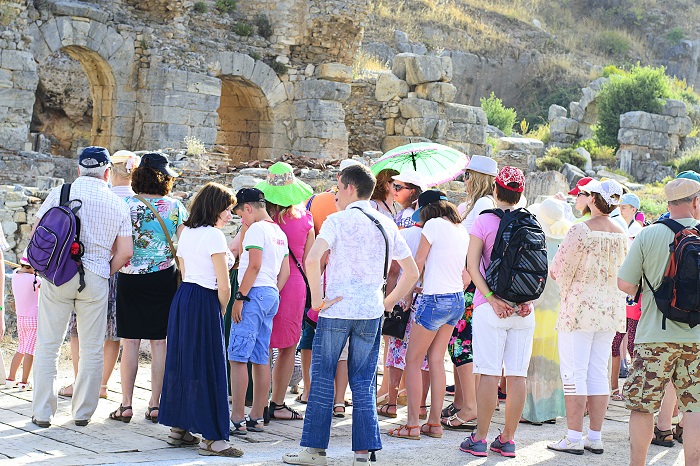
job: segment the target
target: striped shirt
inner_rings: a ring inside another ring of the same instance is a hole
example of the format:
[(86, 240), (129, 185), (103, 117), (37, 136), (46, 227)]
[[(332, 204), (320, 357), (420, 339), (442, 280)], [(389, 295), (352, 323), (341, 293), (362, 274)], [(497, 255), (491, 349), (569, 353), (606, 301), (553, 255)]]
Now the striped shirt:
[[(113, 245), (117, 237), (132, 237), (132, 225), (128, 207), (124, 200), (112, 192), (104, 181), (95, 177), (80, 176), (71, 184), (70, 200), (78, 199), (82, 201), (82, 206), (77, 214), (81, 223), (80, 239), (84, 246), (85, 251), (82, 260), (84, 267), (94, 273), (104, 278), (109, 278), (110, 272), (110, 263)], [(35, 216), (39, 219), (51, 208), (59, 205), (61, 186), (51, 191)], [(75, 206), (74, 202), (71, 207)]]

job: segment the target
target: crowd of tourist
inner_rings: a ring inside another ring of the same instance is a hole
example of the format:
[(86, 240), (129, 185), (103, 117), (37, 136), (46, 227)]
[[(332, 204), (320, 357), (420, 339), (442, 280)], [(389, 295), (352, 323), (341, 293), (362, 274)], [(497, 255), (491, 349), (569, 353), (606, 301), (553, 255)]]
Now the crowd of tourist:
[[(565, 416), (566, 434), (547, 449), (577, 455), (604, 453), (603, 423), (610, 396), (630, 409), (630, 465), (644, 465), (650, 443), (669, 447), (700, 435), (700, 385), (696, 383), (700, 340), (697, 255), (700, 251), (700, 174), (685, 171), (664, 186), (669, 212), (653, 225), (644, 217), (641, 199), (615, 180), (582, 178), (571, 191), (537, 199), (527, 206), (524, 172), (483, 156), (473, 155), (464, 174), (465, 200), (457, 206), (415, 171), (381, 170), (375, 178), (369, 168), (351, 159), (342, 162), (335, 187), (318, 194), (296, 177), (291, 165), (279, 161), (270, 167), (265, 182), (234, 192), (212, 181), (201, 188), (187, 208), (171, 191), (178, 175), (162, 153), (136, 154), (89, 146), (79, 155), (77, 180), (51, 191), (37, 213), (32, 239), (12, 276), (19, 340), (5, 386), (33, 391), (32, 423), (50, 428), (59, 396), (72, 397), (72, 416), (77, 427), (89, 424), (121, 352), (121, 400), (108, 419), (128, 424), (136, 414), (132, 402), (142, 339), (150, 342), (151, 395), (144, 419), (171, 427), (166, 441), (173, 446), (194, 446), (201, 455), (240, 457), (244, 452), (229, 439), (264, 432), (271, 420), (303, 421), (301, 450), (283, 455), (285, 464), (326, 465), (332, 417), (345, 417), (347, 385), (352, 393), (352, 464), (366, 464), (383, 443), (378, 417), (396, 418), (399, 404), (408, 406), (406, 423), (383, 433), (397, 439), (442, 438), (444, 429), (470, 432), (458, 448), (470, 455), (515, 457), (518, 425), (553, 423)], [(56, 214), (76, 219), (78, 236), (70, 237), (68, 264), (44, 257)], [(68, 337), (74, 364), (74, 383), (57, 389), (58, 351)], [(304, 386), (296, 401), (306, 405), (304, 414), (284, 402), (299, 352)], [(488, 439), (493, 413), (505, 397), (505, 426), (498, 436)], [(700, 465), (700, 443), (685, 442), (685, 464)], [(243, 223), (232, 239), (221, 231), (237, 215)], [(454, 365), (454, 386), (446, 388), (445, 353)], [(617, 377), (630, 354), (631, 364), (623, 387)], [(401, 330), (382, 333), (384, 318)], [(454, 392), (454, 401), (443, 408), (447, 388)], [(0, 306), (0, 337), (5, 333), (5, 316)], [(0, 229), (0, 255), (8, 246)]]

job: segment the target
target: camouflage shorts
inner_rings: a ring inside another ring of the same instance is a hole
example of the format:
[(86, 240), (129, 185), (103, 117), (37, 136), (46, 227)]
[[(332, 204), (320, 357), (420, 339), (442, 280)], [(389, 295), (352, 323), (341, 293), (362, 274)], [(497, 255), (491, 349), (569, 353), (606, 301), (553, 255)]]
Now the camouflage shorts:
[(627, 408), (631, 410), (646, 413), (653, 413), (659, 411), (665, 388), (668, 383), (672, 382), (676, 388), (679, 407), (682, 412), (700, 412), (700, 358), (698, 354), (700, 344), (680, 343), (645, 343), (636, 344), (632, 364), (627, 381), (624, 386), (624, 392)]

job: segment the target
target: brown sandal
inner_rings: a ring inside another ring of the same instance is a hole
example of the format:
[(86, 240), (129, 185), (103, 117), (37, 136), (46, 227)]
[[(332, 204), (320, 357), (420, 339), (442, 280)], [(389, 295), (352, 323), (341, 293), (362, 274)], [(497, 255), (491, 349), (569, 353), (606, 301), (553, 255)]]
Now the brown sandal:
[(422, 413), (419, 414), (419, 419), (422, 420), (426, 420), (428, 416), (428, 408), (431, 406), (427, 405), (420, 406), (420, 408), (421, 411), (425, 410), (425, 413), (420, 412)]
[(212, 450), (211, 446), (214, 442), (214, 440), (203, 440), (203, 442), (206, 446), (206, 448), (199, 448), (198, 451), (199, 454), (205, 456), (210, 456), (233, 457), (240, 457), (244, 455), (243, 451), (233, 447), (229, 447), (225, 449), (220, 451), (216, 451)]
[(377, 408), (377, 414), (380, 416), (391, 418), (396, 418), (398, 414), (389, 412), (389, 409), (392, 407), (396, 408), (398, 406), (395, 404), (384, 404)]
[(681, 444), (683, 444), (683, 427), (677, 424), (674, 426), (673, 433), (673, 438)]
[[(437, 433), (433, 433), (433, 428), (442, 428), (441, 424), (424, 423), (420, 428), (420, 431), (422, 435), (426, 435), (433, 438), (440, 438), (443, 436), (443, 432)], [(424, 430), (424, 429), (427, 425), (428, 429), (428, 431)]]
[(651, 441), (652, 444), (664, 447), (670, 448), (675, 445), (674, 438), (674, 433), (672, 429), (663, 431), (659, 429), (656, 425), (654, 428), (654, 436)]
[(154, 423), (158, 423), (158, 414), (154, 415), (151, 413), (154, 411), (158, 411), (159, 413), (159, 407), (148, 407), (145, 415), (145, 419), (150, 421)]
[[(411, 431), (415, 429), (419, 429), (420, 431), (420, 426), (417, 425), (413, 426), (406, 425), (402, 425), (397, 428), (387, 431), (387, 435), (397, 438), (409, 439), (414, 440), (420, 440), (420, 434), (415, 436), (410, 435)], [(405, 431), (406, 433), (405, 435), (400, 432)]]
[[(120, 421), (125, 423), (129, 423), (133, 416), (123, 416), (124, 411), (129, 410), (133, 410), (131, 406), (124, 407), (121, 403), (119, 408), (113, 412), (109, 414), (109, 419)], [(119, 415), (116, 414), (119, 412)]]
[[(171, 429), (171, 433), (167, 437), (166, 441), (169, 445), (178, 447), (183, 446), (193, 446), (198, 444), (202, 439), (193, 435), (187, 431), (175, 431)], [(180, 436), (178, 439), (170, 435), (175, 434)], [(190, 440), (185, 439), (187, 435), (191, 436)]]

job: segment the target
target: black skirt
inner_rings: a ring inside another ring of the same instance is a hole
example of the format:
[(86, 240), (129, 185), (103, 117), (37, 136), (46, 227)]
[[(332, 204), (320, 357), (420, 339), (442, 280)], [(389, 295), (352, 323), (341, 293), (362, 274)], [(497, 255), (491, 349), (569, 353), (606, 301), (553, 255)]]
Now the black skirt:
[(117, 282), (117, 295), (116, 308), (117, 334), (120, 338), (158, 340), (166, 339), (170, 307), (177, 288), (177, 270), (174, 266), (161, 271), (144, 274), (125, 274), (120, 272)]

